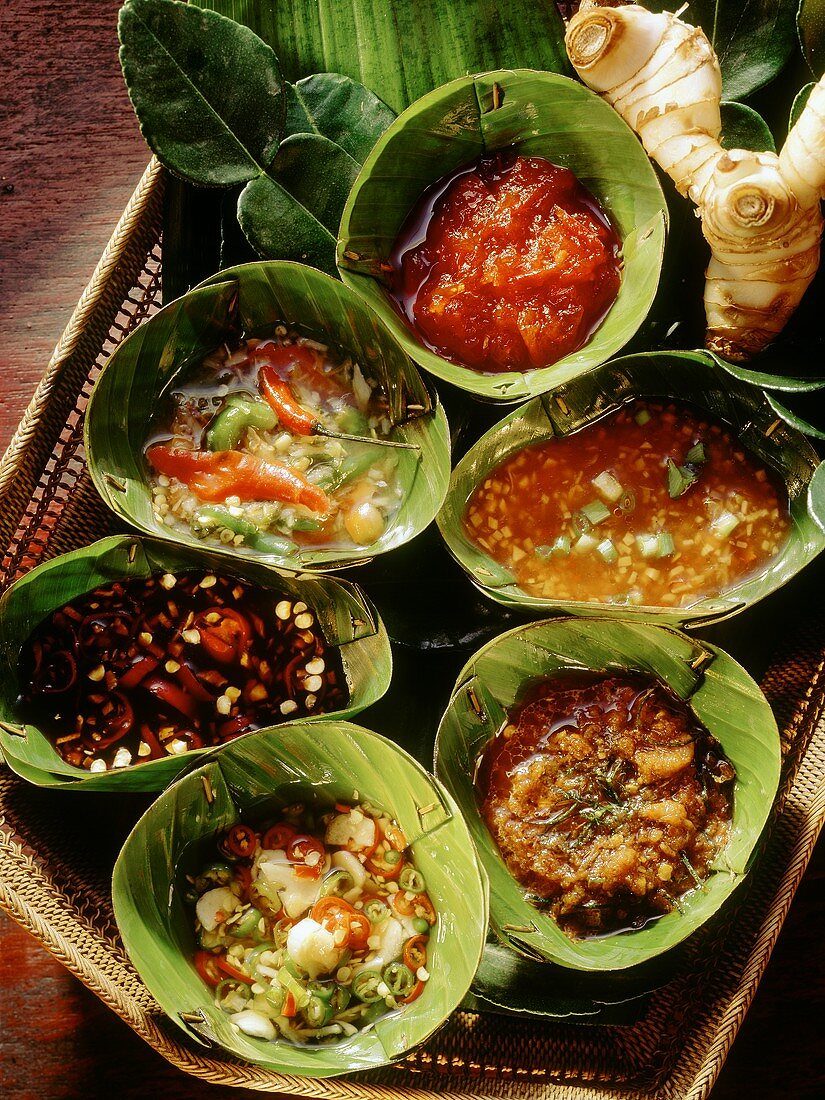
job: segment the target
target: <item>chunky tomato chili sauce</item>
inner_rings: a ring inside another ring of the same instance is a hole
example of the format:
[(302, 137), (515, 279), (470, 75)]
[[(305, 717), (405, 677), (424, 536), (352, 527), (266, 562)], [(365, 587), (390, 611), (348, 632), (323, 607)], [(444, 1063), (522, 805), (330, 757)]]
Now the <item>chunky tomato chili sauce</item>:
[(429, 187), (403, 226), (391, 256), (393, 293), (404, 315), (432, 349), (448, 359), (481, 372), (526, 371), (552, 364), (585, 344), (614, 301), (620, 285), (620, 241), (597, 202), (570, 171), (541, 158), (517, 156), (512, 150), (487, 156)]
[(570, 435), (521, 449), (487, 475), (472, 494), (464, 518), (465, 530), (476, 544), (511, 571), (524, 592), (541, 598), (636, 605), (682, 607), (704, 596), (717, 595), (767, 566), (785, 544), (790, 527), (789, 502), (784, 488), (759, 460), (747, 453), (725, 428), (687, 406), (637, 401), (607, 418)]
[(640, 926), (678, 906), (678, 898), (704, 881), (729, 836), (734, 770), (718, 744), (687, 707), (657, 681), (636, 674), (565, 673), (534, 685), (481, 756), (478, 773), (483, 815), (511, 872), (527, 890), (545, 903), (560, 926), (573, 936), (604, 934)]
[(28, 638), (20, 654), (20, 681), (25, 687), (19, 703), (21, 718), (42, 728), (66, 762), (91, 771), (104, 771), (222, 743), (245, 732), (289, 719), (343, 708), (349, 695), (339, 653), (327, 644), (312, 608), (237, 579), (204, 573), (126, 579), (88, 592), (53, 612)]

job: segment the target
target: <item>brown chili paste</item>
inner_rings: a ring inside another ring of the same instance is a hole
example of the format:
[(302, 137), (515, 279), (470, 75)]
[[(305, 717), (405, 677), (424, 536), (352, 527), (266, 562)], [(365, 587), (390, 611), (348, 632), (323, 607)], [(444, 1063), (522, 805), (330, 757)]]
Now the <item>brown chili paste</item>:
[(565, 931), (574, 936), (597, 935), (638, 927), (678, 906), (678, 898), (705, 880), (729, 836), (734, 771), (718, 743), (685, 706), (657, 681), (634, 674), (565, 673), (535, 685), (482, 754), (478, 771), (483, 815), (512, 874), (544, 904)]

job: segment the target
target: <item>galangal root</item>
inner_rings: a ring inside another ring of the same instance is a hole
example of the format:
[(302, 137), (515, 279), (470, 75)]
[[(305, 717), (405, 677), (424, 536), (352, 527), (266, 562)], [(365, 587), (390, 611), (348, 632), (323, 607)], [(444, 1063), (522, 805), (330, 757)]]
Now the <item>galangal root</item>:
[(606, 99), (639, 136), (649, 156), (671, 177), (680, 192), (694, 201), (711, 254), (705, 282), (706, 348), (732, 361), (747, 361), (774, 341), (796, 308), (818, 269), (823, 219), (819, 204), (825, 190), (825, 76), (816, 86), (780, 154), (722, 149), (720, 107), (722, 83), (718, 60), (704, 32), (669, 13), (652, 13), (640, 5), (585, 0), (567, 28), (566, 45), (570, 60), (583, 82)]

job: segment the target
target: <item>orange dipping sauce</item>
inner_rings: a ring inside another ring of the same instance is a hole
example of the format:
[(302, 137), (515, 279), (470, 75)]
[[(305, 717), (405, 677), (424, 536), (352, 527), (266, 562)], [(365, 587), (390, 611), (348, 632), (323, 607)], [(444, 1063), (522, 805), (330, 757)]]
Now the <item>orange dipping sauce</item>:
[(511, 150), (484, 157), (430, 186), (404, 224), (390, 258), (392, 291), (403, 314), (430, 348), (449, 360), (481, 372), (526, 371), (547, 366), (584, 346), (615, 300), (620, 286), (620, 240), (595, 200), (570, 171), (541, 158), (518, 156)]
[(755, 457), (747, 453), (727, 429), (689, 406), (638, 401), (573, 434), (522, 448), (486, 475), (471, 495), (464, 518), (465, 530), (474, 543), (513, 573), (522, 592), (544, 599), (630, 605), (684, 607), (705, 596), (716, 596), (767, 567), (783, 547), (790, 529), (789, 499), (781, 482)]

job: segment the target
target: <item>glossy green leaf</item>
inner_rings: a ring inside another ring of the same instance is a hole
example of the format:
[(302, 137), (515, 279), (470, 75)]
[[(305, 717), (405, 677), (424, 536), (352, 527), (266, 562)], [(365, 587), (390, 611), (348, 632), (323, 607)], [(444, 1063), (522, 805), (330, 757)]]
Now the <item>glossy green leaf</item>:
[[(807, 486), (819, 460), (805, 437), (783, 424), (777, 426), (774, 399), (720, 369), (706, 352), (647, 352), (619, 358), (515, 410), (484, 435), (455, 467), (444, 506), (438, 516), (438, 525), (449, 549), (474, 582), (489, 597), (509, 607), (519, 606), (544, 615), (557, 611), (579, 615), (646, 619), (674, 625), (699, 625), (722, 620), (750, 606), (785, 584), (825, 547), (825, 538), (808, 513)], [(463, 522), (467, 501), (481, 480), (510, 455), (529, 445), (579, 430), (632, 398), (646, 395), (690, 403), (729, 425), (741, 444), (776, 471), (784, 481), (790, 497), (791, 531), (782, 550), (766, 569), (716, 596), (707, 596), (681, 608), (649, 607), (544, 599), (522, 592), (511, 574), (470, 539)]]
[(132, 102), (147, 142), (166, 168), (198, 185), (227, 186), (250, 179), (268, 168), (277, 152), (285, 121), (285, 100), (279, 62), (273, 51), (248, 29), (220, 15), (172, 0), (126, 0), (120, 14), (121, 63)]
[(314, 73), (341, 73), (372, 89), (396, 113), (440, 84), (461, 76), (490, 69), (525, 67), (570, 74), (564, 43), (564, 25), (555, 5), (534, 0), (513, 0), (504, 7), (498, 0), (352, 0), (273, 0), (265, 3), (254, 0), (196, 0), (202, 5), (249, 24), (275, 50), (287, 79), (293, 82)]
[(286, 134), (316, 133), (333, 141), (361, 165), (381, 135), (394, 120), (396, 114), (371, 91), (350, 78), (337, 73), (319, 73), (287, 86)]
[(814, 519), (821, 529), (825, 532), (825, 463), (821, 463), (815, 471), (808, 488), (809, 509)]
[[(323, 1077), (384, 1065), (422, 1042), (444, 1021), (465, 995), (482, 954), (487, 926), (487, 887), (466, 826), (451, 797), (410, 757), (384, 737), (344, 722), (320, 721), (311, 725), (294, 723), (241, 738), (177, 782), (152, 805), (126, 841), (113, 871), (113, 900), (118, 927), (129, 956), (149, 990), (173, 1022), (199, 1039), (207, 1037), (242, 1060), (282, 1073)], [(356, 789), (359, 797), (387, 809), (396, 818), (410, 842), (413, 858), (424, 876), (439, 920), (428, 947), (431, 977), (422, 995), (412, 1004), (377, 1021), (374, 1027), (333, 1045), (312, 1047), (252, 1039), (233, 1028), (190, 962), (194, 949), (194, 912), (182, 902), (183, 875), (194, 870), (216, 833), (243, 817), (254, 822), (284, 804), (316, 799), (320, 806), (352, 799)], [(190, 1031), (179, 1014), (201, 1012), (204, 1024)], [(204, 796), (203, 778), (207, 778), (215, 799), (210, 806)]]
[(727, 149), (740, 149), (776, 152), (774, 138), (765, 120), (754, 110), (750, 107), (734, 101), (724, 101), (721, 105), (722, 130), (721, 139), (722, 146)]
[(666, 982), (671, 967), (664, 968), (658, 962), (636, 965), (630, 972), (586, 973), (580, 970), (573, 971), (546, 961), (539, 962), (519, 954), (494, 939), (487, 943), (469, 995), (462, 1007), (483, 1011), (496, 1011), (504, 1013), (605, 1025), (627, 1025), (639, 1021), (649, 1003), (650, 993)]
[(767, 393), (766, 399), (772, 409), (787, 425), (806, 436), (825, 441), (825, 431), (817, 427), (804, 418), (775, 399), (771, 394)]
[(820, 78), (825, 72), (825, 2), (821, 0), (800, 0), (797, 18), (797, 27), (803, 54), (814, 76)]
[[(201, 549), (197, 552), (131, 536), (115, 536), (53, 559), (26, 574), (6, 591), (0, 601), (0, 720), (18, 725), (16, 702), (19, 691), (18, 656), (23, 643), (42, 620), (75, 597), (117, 579), (197, 568), (221, 570), (303, 601), (314, 608), (328, 642), (339, 647), (350, 692), (349, 704), (339, 714), (352, 717), (381, 697), (389, 686), (392, 662), (387, 634), (373, 606), (354, 584), (325, 577), (288, 579), (259, 564), (242, 561), (232, 562)], [(95, 774), (65, 763), (46, 735), (35, 726), (27, 725), (25, 739), (0, 729), (0, 746), (12, 769), (36, 784), (78, 790), (158, 791), (208, 750), (195, 750), (173, 757)]]
[[(789, 59), (796, 44), (795, 16), (798, 0), (692, 0), (681, 17), (684, 21), (701, 26), (716, 51), (722, 72), (724, 98), (730, 100), (743, 99), (776, 77)], [(654, 11), (674, 11), (676, 7), (671, 0), (646, 0), (644, 7)]]
[[(512, 403), (544, 391), (603, 362), (627, 343), (641, 324), (655, 296), (662, 261), (667, 207), (653, 168), (634, 134), (604, 101), (578, 83), (558, 75), (528, 71), (503, 71), (459, 79), (425, 96), (402, 114), (378, 141), (350, 193), (341, 224), (337, 259), (343, 280), (363, 297), (416, 362), (438, 377), (488, 400)], [(606, 210), (623, 241), (623, 275), (618, 298), (586, 346), (548, 367), (524, 373), (483, 374), (452, 363), (430, 350), (403, 319), (390, 296), (381, 265), (386, 265), (401, 226), (427, 186), (487, 152), (514, 146), (526, 156), (541, 156), (572, 170)]]
[(789, 130), (794, 126), (799, 119), (815, 86), (815, 82), (810, 82), (802, 87), (795, 97), (791, 108), (788, 126)]
[(358, 172), (358, 163), (336, 143), (318, 134), (299, 133), (284, 140), (268, 175), (261, 175), (247, 184), (238, 201), (238, 219), (244, 234), (259, 254), (266, 259), (282, 259), (305, 263), (334, 275), (336, 236), (344, 204)]
[[(265, 554), (246, 546), (214, 550), (231, 559), (240, 557), (295, 571), (331, 569), (361, 562), (409, 541), (432, 521), (443, 500), (449, 479), (449, 434), (443, 410), (430, 396), (417, 371), (375, 315), (346, 286), (314, 269), (287, 262), (261, 262), (226, 270), (168, 306), (139, 327), (115, 350), (93, 390), (86, 417), (85, 438), (88, 465), (98, 491), (112, 511), (145, 533), (190, 546), (203, 546), (195, 537), (164, 526), (155, 518), (143, 452), (152, 427), (152, 416), (157, 400), (176, 374), (226, 341), (237, 340), (241, 333), (269, 332), (278, 322), (294, 326), (354, 360), (369, 363), (388, 397), (391, 437), (419, 448), (398, 450), (397, 474), (406, 497), (376, 544), (340, 550), (305, 548), (289, 556)], [(408, 414), (407, 404), (418, 407)]]
[(737, 379), (765, 389), (789, 392), (813, 392), (825, 389), (825, 377), (819, 378), (799, 378), (756, 371), (730, 362), (713, 353), (709, 353), (718, 366)]
[[(715, 914), (746, 874), (778, 786), (781, 759), (778, 730), (769, 705), (753, 679), (725, 652), (676, 632), (647, 624), (605, 620), (562, 619), (531, 624), (508, 632), (478, 651), (459, 673), (453, 697), (440, 726), (435, 749), (436, 774), (454, 795), (465, 817), (491, 884), (491, 925), (502, 942), (517, 952), (581, 970), (620, 970), (643, 963), (673, 948)], [(508, 870), (480, 813), (473, 777), (476, 759), (529, 682), (568, 668), (584, 668), (600, 671), (631, 670), (657, 678), (688, 703), (698, 720), (716, 737), (736, 770), (731, 836), (704, 885), (680, 898), (680, 907), (639, 931), (598, 938), (573, 940), (548, 915), (534, 906)]]

